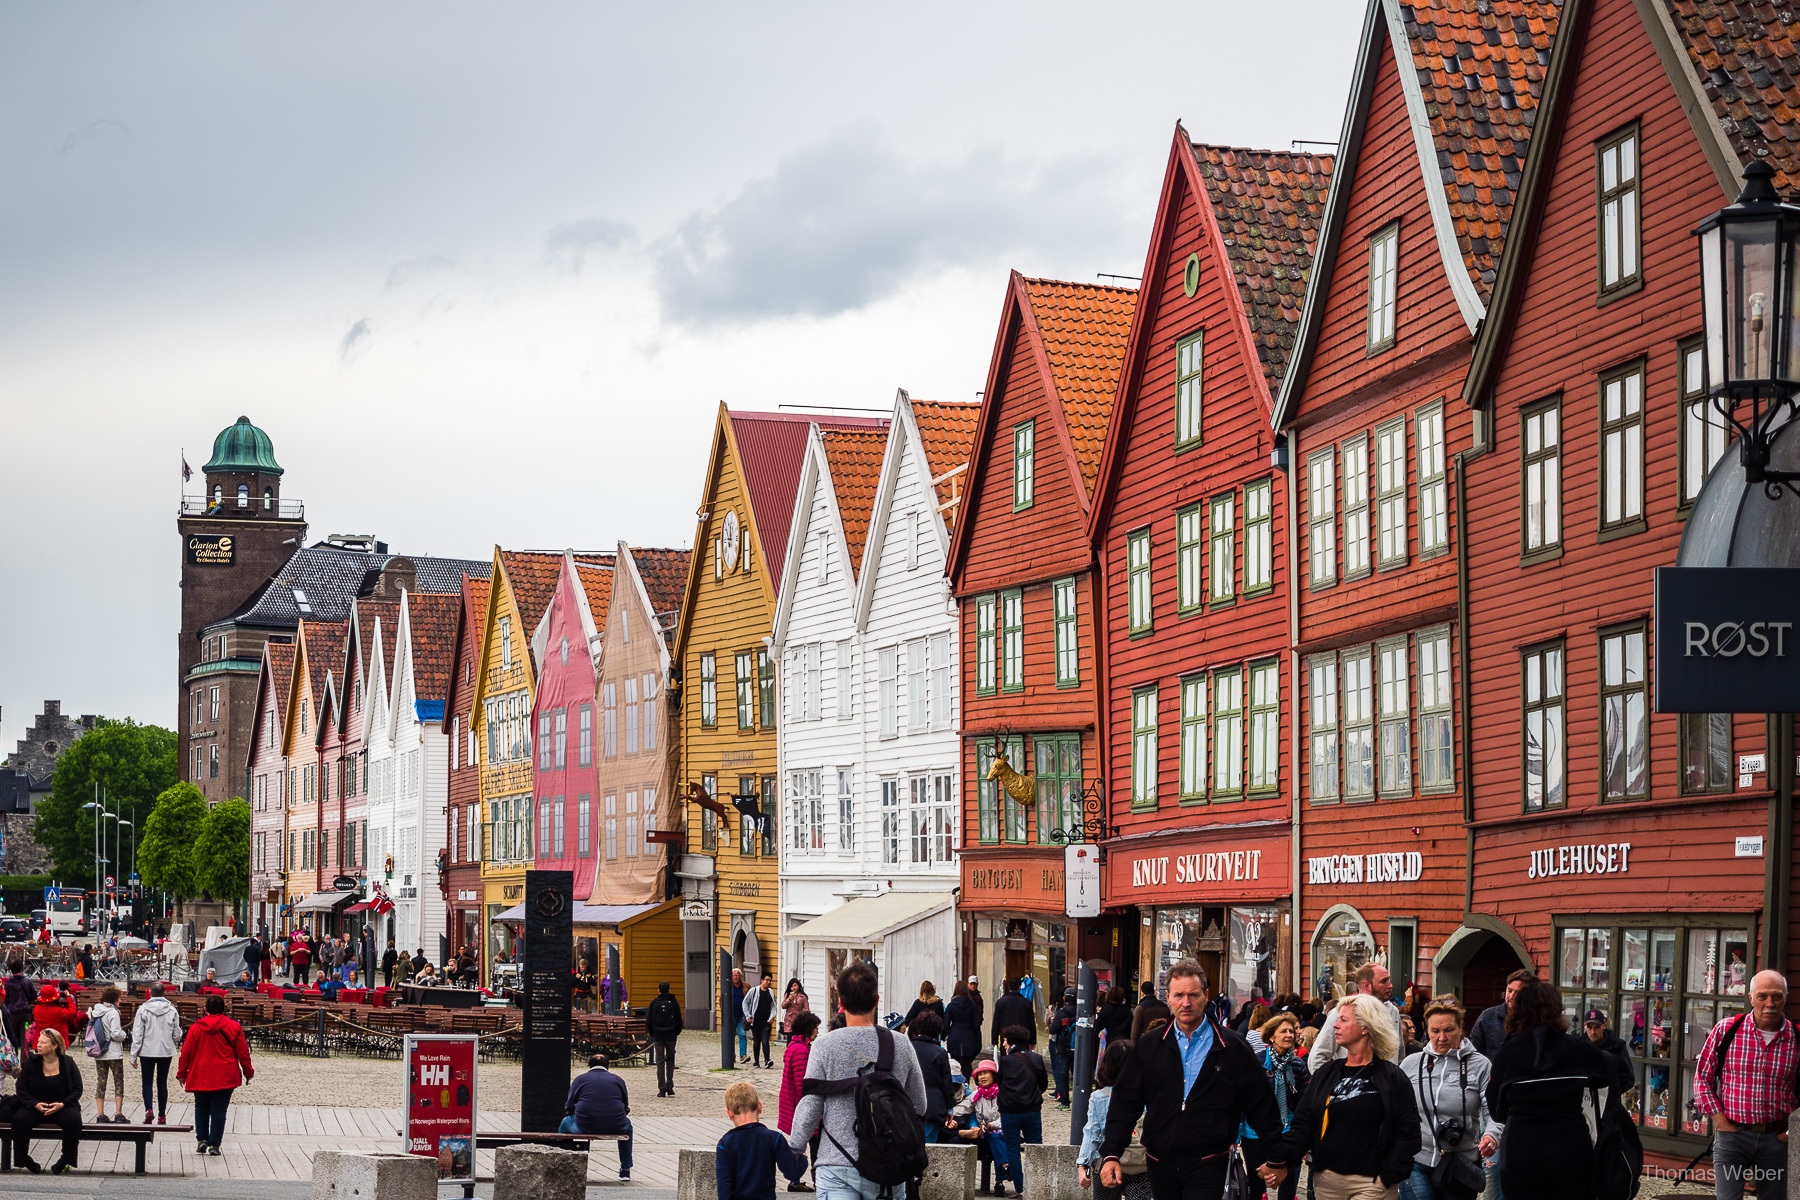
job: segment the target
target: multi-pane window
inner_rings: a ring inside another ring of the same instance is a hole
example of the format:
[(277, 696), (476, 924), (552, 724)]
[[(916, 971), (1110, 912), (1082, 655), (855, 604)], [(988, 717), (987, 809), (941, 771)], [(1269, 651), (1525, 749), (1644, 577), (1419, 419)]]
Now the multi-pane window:
[(1449, 789), (1454, 786), (1454, 770), (1450, 689), (1451, 685), (1449, 631), (1442, 628), (1417, 635), (1419, 783), (1422, 790), (1428, 791)]
[(1308, 459), (1308, 515), (1310, 578), (1315, 585), (1333, 582), (1336, 575), (1336, 460), (1334, 450), (1328, 447)]
[(1421, 555), (1431, 555), (1447, 549), (1448, 541), (1444, 415), (1442, 405), (1438, 403), (1421, 412), (1416, 417), (1416, 447), (1419, 502), (1419, 538)]
[(624, 854), (629, 857), (637, 857), (640, 852), (640, 843), (638, 837), (638, 792), (632, 791), (625, 794), (625, 833)]
[(1155, 807), (1157, 787), (1157, 690), (1153, 687), (1134, 692), (1132, 696), (1132, 782), (1131, 801), (1134, 806)]
[(1647, 795), (1648, 729), (1648, 685), (1646, 669), (1645, 631), (1640, 625), (1600, 633), (1602, 734), (1601, 753), (1602, 798), (1606, 800), (1639, 799)]
[(1639, 178), (1637, 158), (1638, 130), (1633, 126), (1606, 139), (1597, 145), (1598, 200), (1599, 282), (1602, 295), (1639, 282)]
[[(703, 807), (701, 811), (701, 849), (709, 851), (716, 850), (718, 837), (718, 816), (712, 809)], [(702, 786), (709, 796), (716, 800), (718, 796), (717, 777), (713, 775), (702, 775)]]
[(891, 865), (900, 863), (901, 834), (900, 787), (898, 779), (882, 779), (881, 784), (881, 823), (880, 842), (883, 864)]
[(1336, 657), (1324, 654), (1309, 663), (1309, 754), (1311, 795), (1314, 800), (1332, 800), (1337, 799), (1339, 787), (1338, 680)]
[(553, 804), (547, 796), (538, 805), (538, 844), (540, 851), (548, 853), (553, 846), (553, 836), (552, 819), (554, 812)]
[(1560, 402), (1554, 399), (1525, 411), (1522, 420), (1522, 475), (1523, 528), (1522, 549), (1527, 556), (1558, 546), (1561, 540), (1560, 505)]
[(1026, 508), (1032, 504), (1034, 497), (1035, 476), (1034, 472), (1035, 430), (1034, 422), (1028, 420), (1013, 429), (1013, 502), (1015, 510)]
[(929, 721), (932, 726), (940, 728), (948, 726), (955, 718), (951, 701), (951, 639), (949, 634), (937, 634), (930, 639), (930, 686), (928, 708)]
[(1079, 735), (1040, 735), (1033, 739), (1036, 796), (1039, 820), (1038, 837), (1039, 844), (1049, 844), (1059, 839), (1066, 842), (1083, 841), (1081, 804), (1083, 787)]
[(1202, 675), (1181, 679), (1181, 710), (1179, 792), (1181, 801), (1191, 801), (1204, 798), (1206, 789), (1207, 706), (1206, 697), (1207, 678)]
[(578, 720), (578, 765), (582, 767), (592, 766), (593, 756), (593, 718), (592, 705), (584, 704), (579, 707)]
[(847, 641), (838, 641), (834, 651), (834, 664), (836, 675), (836, 692), (835, 696), (836, 714), (840, 719), (849, 719), (853, 714), (851, 660), (851, 643)]
[[(716, 656), (710, 652), (700, 656), (701, 694), (701, 722), (703, 726), (712, 727), (717, 725), (717, 695)], [(608, 732), (608, 755), (612, 755), (612, 717), (609, 709), (607, 718)]]
[(1134, 634), (1149, 631), (1152, 627), (1152, 585), (1150, 564), (1151, 550), (1150, 529), (1140, 529), (1129, 534), (1127, 539), (1128, 611), (1129, 631)]
[(1203, 333), (1197, 333), (1180, 340), (1177, 345), (1177, 393), (1175, 441), (1178, 449), (1199, 443), (1202, 432), (1202, 393)]
[(1202, 571), (1202, 552), (1205, 516), (1202, 506), (1196, 505), (1180, 510), (1177, 515), (1177, 553), (1178, 611), (1182, 613), (1197, 611), (1204, 601), (1204, 577)]
[(926, 640), (917, 639), (907, 643), (905, 648), (906, 660), (906, 688), (909, 731), (916, 732), (925, 729), (928, 724), (928, 711), (926, 689)]
[[(803, 648), (803, 703), (805, 720), (814, 721), (822, 718), (822, 688), (821, 643), (811, 643)], [(773, 698), (771, 692), (769, 717), (773, 718)]]
[(554, 719), (554, 769), (561, 770), (566, 769), (567, 721), (567, 708), (560, 707), (555, 710)]
[(648, 673), (642, 676), (641, 698), (642, 712), (642, 748), (646, 751), (654, 750), (656, 746), (657, 713), (655, 706), (658, 678), (656, 674)]
[(1406, 428), (1403, 420), (1376, 430), (1377, 515), (1378, 519), (1378, 564), (1385, 566), (1405, 562), (1407, 554)]
[(891, 738), (898, 736), (898, 670), (899, 648), (889, 647), (877, 651), (880, 716), (880, 737)]
[(1686, 795), (1730, 791), (1732, 787), (1731, 754), (1731, 713), (1685, 713), (1680, 716), (1680, 743), (1682, 790)]
[(604, 814), (603, 830), (604, 834), (605, 857), (608, 861), (618, 859), (618, 839), (619, 829), (616, 795), (606, 795), (603, 802)]
[(560, 795), (554, 798), (553, 805), (553, 834), (554, 856), (558, 858), (564, 857), (565, 849), (565, 797)]
[(1272, 481), (1265, 480), (1248, 485), (1245, 490), (1244, 589), (1246, 593), (1252, 593), (1272, 587), (1273, 544)]
[[(775, 858), (779, 853), (778, 815), (779, 809), (778, 779), (775, 775), (764, 775), (761, 779), (761, 798), (760, 807), (763, 815), (760, 821), (762, 844), (761, 854), (766, 857)], [(648, 811), (650, 796), (646, 793), (646, 811)], [(650, 826), (646, 817), (646, 829)]]
[[(774, 663), (769, 649), (765, 647), (757, 651), (757, 684), (761, 728), (773, 729), (776, 722), (776, 705)], [(815, 645), (813, 652), (816, 660), (818, 649)]]
[(633, 677), (625, 680), (623, 684), (624, 698), (625, 752), (634, 755), (639, 749), (639, 711), (638, 706), (637, 679)]
[(822, 848), (817, 844), (819, 831), (810, 827), (809, 817), (820, 781), (820, 771), (790, 771), (789, 776), (790, 834), (793, 849), (799, 851)]
[(1229, 798), (1242, 794), (1244, 745), (1243, 731), (1244, 713), (1243, 674), (1241, 670), (1233, 669), (1216, 673), (1213, 678), (1213, 778), (1212, 789), (1215, 798)]
[(1066, 579), (1053, 583), (1053, 603), (1057, 684), (1062, 687), (1078, 684), (1080, 679), (1077, 612), (1077, 591), (1075, 579)]
[(1210, 599), (1215, 605), (1229, 600), (1234, 596), (1236, 568), (1235, 537), (1235, 495), (1228, 494), (1212, 499), (1211, 506), (1209, 545), (1210, 559)]
[(837, 773), (837, 849), (843, 853), (854, 850), (855, 828), (853, 773), (849, 768), (838, 768)]
[(1643, 519), (1643, 365), (1638, 363), (1603, 377), (1601, 381), (1601, 530), (1623, 527)]
[(1001, 594), (1001, 616), (1002, 690), (1011, 691), (1022, 690), (1024, 685), (1023, 659), (1023, 600), (1021, 591), (1013, 590)]
[(1366, 343), (1369, 353), (1377, 352), (1394, 344), (1396, 333), (1398, 224), (1386, 227), (1371, 237), (1369, 244), (1369, 265), (1367, 331)]
[[(741, 856), (752, 857), (757, 854), (759, 829), (757, 819), (741, 813), (738, 820), (739, 828), (739, 851)], [(757, 793), (757, 781), (755, 776), (739, 776), (737, 796), (744, 797), (755, 797)]]
[(998, 751), (1004, 753), (1010, 766), (1024, 762), (1022, 739), (1014, 737), (1000, 744), (994, 739), (982, 739), (976, 743), (978, 838), (989, 842), (1002, 840), (1023, 842), (1025, 838), (1022, 807), (1008, 795), (998, 781), (988, 777)]
[(1363, 436), (1341, 444), (1344, 516), (1343, 521), (1344, 576), (1354, 578), (1367, 573), (1370, 568), (1369, 469), (1367, 436)]
[(1344, 653), (1341, 662), (1341, 699), (1344, 712), (1343, 742), (1343, 795), (1348, 798), (1368, 798), (1374, 795), (1375, 766), (1373, 656), (1368, 649)]
[(513, 665), (512, 624), (510, 616), (502, 616), (499, 621), (501, 634), (501, 664), (503, 669), (508, 669)]
[(953, 777), (947, 773), (913, 777), (909, 781), (911, 802), (909, 812), (912, 862), (917, 865), (945, 865), (952, 861), (956, 818), (951, 801)]
[(604, 755), (609, 758), (617, 755), (617, 698), (616, 683), (607, 682), (602, 688)]
[(209, 702), (210, 718), (214, 722), (218, 721), (220, 713), (220, 688), (215, 686), (210, 688)]
[(755, 713), (755, 679), (753, 671), (753, 652), (746, 651), (736, 654), (734, 678), (737, 726), (740, 730), (753, 728)]
[(1730, 426), (1709, 401), (1705, 390), (1701, 341), (1697, 339), (1682, 344), (1677, 355), (1681, 401), (1680, 438), (1680, 502), (1685, 506), (1697, 498), (1709, 472), (1723, 454), (1731, 438)]
[(1523, 805), (1528, 811), (1563, 807), (1566, 803), (1564, 676), (1564, 647), (1560, 642), (1525, 649), (1522, 655), (1523, 739)]
[(976, 690), (978, 695), (990, 695), (996, 690), (997, 676), (997, 597), (991, 594), (976, 598)]
[(1409, 671), (1406, 640), (1402, 638), (1380, 644), (1377, 650), (1379, 714), (1379, 787), (1382, 795), (1395, 795), (1411, 791), (1411, 761)]
[(577, 856), (584, 859), (591, 856), (591, 832), (592, 808), (590, 795), (582, 795), (578, 797), (577, 814), (578, 825), (577, 834)]
[(1276, 662), (1264, 662), (1250, 666), (1249, 727), (1249, 770), (1248, 785), (1251, 792), (1275, 790), (1278, 786), (1280, 722), (1279, 668)]

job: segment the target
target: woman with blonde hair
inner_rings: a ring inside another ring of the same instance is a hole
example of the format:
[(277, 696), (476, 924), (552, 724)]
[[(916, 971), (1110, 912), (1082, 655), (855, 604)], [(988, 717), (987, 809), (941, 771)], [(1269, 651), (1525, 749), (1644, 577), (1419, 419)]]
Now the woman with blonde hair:
[(1400, 1182), (1409, 1178), (1421, 1142), (1418, 1111), (1406, 1074), (1392, 1061), (1397, 1036), (1389, 1007), (1371, 995), (1356, 994), (1339, 1005), (1333, 1030), (1337, 1044), (1348, 1057), (1326, 1061), (1313, 1075), (1293, 1117), (1289, 1137), (1290, 1170), (1309, 1152), (1315, 1200), (1395, 1200)]
[(923, 1012), (934, 1012), (942, 1021), (945, 1016), (945, 1005), (943, 1000), (937, 996), (933, 982), (927, 980), (922, 983), (918, 996), (909, 1009), (902, 1024), (902, 1028), (909, 1031), (913, 1020)]
[(51, 1174), (62, 1173), (74, 1167), (82, 1128), (81, 1105), (84, 1077), (67, 1055), (67, 1041), (60, 1029), (43, 1027), (38, 1034), (34, 1052), (26, 1057), (16, 1087), (20, 1107), (12, 1119), (13, 1159), (35, 1175), (44, 1169), (27, 1152), (34, 1127), (49, 1126), (61, 1132), (62, 1155), (50, 1169)]

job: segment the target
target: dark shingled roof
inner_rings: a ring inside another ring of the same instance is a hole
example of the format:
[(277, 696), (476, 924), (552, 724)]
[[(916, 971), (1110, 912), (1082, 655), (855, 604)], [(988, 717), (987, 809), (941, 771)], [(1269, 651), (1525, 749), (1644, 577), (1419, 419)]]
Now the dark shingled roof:
[(1222, 234), (1259, 357), (1271, 393), (1278, 390), (1292, 352), (1330, 182), (1333, 156), (1193, 144), (1196, 165)]
[[(486, 579), (491, 570), (491, 562), (390, 555), (320, 544), (300, 549), (226, 622), (260, 627), (293, 628), (303, 617), (310, 621), (346, 621), (353, 600), (372, 591), (383, 567), (393, 559), (405, 557), (416, 568), (416, 591), (431, 593), (460, 591), (463, 573)], [(298, 593), (304, 593), (309, 612), (301, 612)]]
[(1767, 161), (1776, 171), (1776, 187), (1791, 198), (1800, 186), (1800, 84), (1796, 83), (1800, 60), (1792, 30), (1800, 23), (1800, 12), (1793, 8), (1743, 3), (1736, 0), (1658, 0), (1665, 3), (1700, 84), (1740, 162)]

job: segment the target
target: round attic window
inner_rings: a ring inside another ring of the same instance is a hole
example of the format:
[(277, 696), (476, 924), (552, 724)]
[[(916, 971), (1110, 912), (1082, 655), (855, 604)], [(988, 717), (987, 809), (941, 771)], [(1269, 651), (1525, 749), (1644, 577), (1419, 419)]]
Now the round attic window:
[(1201, 264), (1199, 254), (1195, 252), (1190, 254), (1184, 267), (1183, 278), (1184, 294), (1190, 298), (1196, 295), (1199, 287), (1201, 275)]
[(569, 649), (569, 643), (567, 637), (562, 637), (560, 644), (560, 657), (561, 663), (566, 665), (568, 661)]
[(51, 754), (56, 754), (59, 748), (57, 742), (53, 740), (49, 740), (45, 744), (46, 751)]

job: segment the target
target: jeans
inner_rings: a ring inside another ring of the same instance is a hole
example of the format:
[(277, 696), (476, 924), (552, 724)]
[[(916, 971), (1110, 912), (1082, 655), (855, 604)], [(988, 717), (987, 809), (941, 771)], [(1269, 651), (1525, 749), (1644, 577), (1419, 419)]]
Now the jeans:
[(752, 1056), (758, 1061), (764, 1062), (772, 1066), (772, 1057), (770, 1043), (771, 1023), (759, 1021), (754, 1026), (752, 1045)]
[(1050, 1067), (1055, 1083), (1055, 1098), (1060, 1103), (1068, 1103), (1070, 1098), (1069, 1079), (1071, 1060), (1071, 1053), (1063, 1049), (1057, 1041), (1052, 1040), (1050, 1046)]
[(627, 1119), (622, 1130), (589, 1130), (580, 1128), (576, 1115), (569, 1114), (560, 1123), (558, 1132), (567, 1134), (572, 1133), (623, 1133), (625, 1138), (615, 1143), (618, 1147), (621, 1172), (629, 1172), (632, 1167), (633, 1128), (631, 1122)]
[(1415, 1162), (1410, 1176), (1399, 1183), (1399, 1200), (1438, 1200), (1437, 1194), (1431, 1183), (1427, 1168)]
[(227, 1112), (234, 1088), (193, 1092), (195, 1135), (199, 1143), (214, 1146), (220, 1145), (225, 1126)]
[(748, 1046), (748, 1039), (749, 1029), (746, 1023), (740, 1018), (737, 1022), (736, 1029), (738, 1044), (738, 1054), (740, 1059), (747, 1058), (749, 1053)]
[[(168, 1104), (168, 1075), (172, 1059), (168, 1057), (144, 1057), (139, 1059), (144, 1105), (147, 1111), (153, 1110), (159, 1115), (166, 1115)], [(155, 1086), (155, 1102), (153, 1106), (153, 1082)]]
[(817, 1166), (814, 1175), (817, 1187), (818, 1200), (877, 1200), (881, 1191), (881, 1186), (861, 1177), (854, 1167), (834, 1164)]
[(676, 1041), (659, 1041), (653, 1043), (659, 1095), (666, 1093), (673, 1094), (673, 1081), (675, 1062)]
[(1788, 1146), (1775, 1133), (1735, 1130), (1728, 1132), (1715, 1130), (1713, 1145), (1714, 1188), (1716, 1200), (1742, 1200), (1746, 1180), (1755, 1180), (1757, 1200), (1787, 1200), (1785, 1173)]
[(1218, 1200), (1222, 1193), (1227, 1162), (1223, 1153), (1209, 1157), (1170, 1157), (1150, 1160), (1148, 1174), (1154, 1200)]
[(1041, 1114), (1035, 1111), (1022, 1113), (1001, 1113), (1001, 1123), (1007, 1164), (1015, 1190), (1023, 1193), (1024, 1187), (1022, 1168), (1022, 1144), (1043, 1144)]
[(1483, 1200), (1505, 1200), (1501, 1174), (1496, 1162), (1492, 1161), (1484, 1161), (1484, 1171), (1486, 1175), (1487, 1185), (1483, 1195)]

